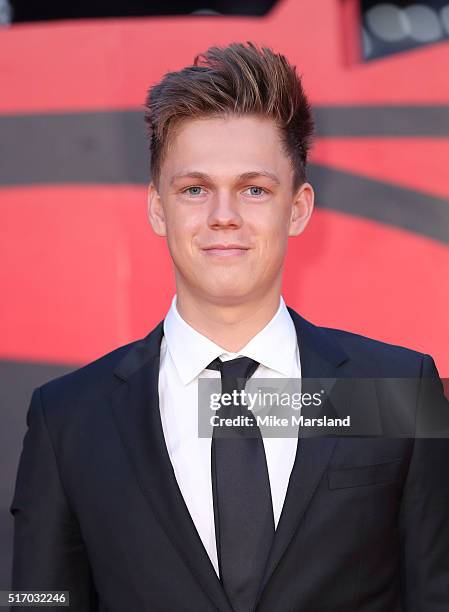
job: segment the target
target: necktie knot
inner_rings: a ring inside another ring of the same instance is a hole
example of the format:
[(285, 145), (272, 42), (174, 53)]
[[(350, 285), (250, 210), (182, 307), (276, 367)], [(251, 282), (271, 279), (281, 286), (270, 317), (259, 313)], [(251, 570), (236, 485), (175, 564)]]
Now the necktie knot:
[(247, 357), (239, 357), (225, 361), (220, 360), (218, 357), (212, 361), (206, 368), (207, 369), (220, 371), (222, 379), (243, 379), (248, 380), (254, 373), (259, 365), (259, 362)]

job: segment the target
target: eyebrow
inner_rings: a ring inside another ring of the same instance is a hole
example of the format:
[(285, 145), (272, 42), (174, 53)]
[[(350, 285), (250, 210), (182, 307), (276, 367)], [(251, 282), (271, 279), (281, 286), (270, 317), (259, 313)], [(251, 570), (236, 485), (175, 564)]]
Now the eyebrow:
[[(278, 177), (273, 173), (266, 171), (251, 171), (240, 174), (236, 178), (236, 182), (242, 182), (247, 180), (256, 179), (262, 177), (268, 178), (271, 181), (277, 185), (280, 185), (280, 181)], [(211, 176), (205, 173), (197, 171), (191, 171), (191, 172), (175, 174), (171, 179), (169, 184), (171, 185), (178, 180), (186, 178), (190, 178), (202, 180), (208, 182), (214, 182)]]

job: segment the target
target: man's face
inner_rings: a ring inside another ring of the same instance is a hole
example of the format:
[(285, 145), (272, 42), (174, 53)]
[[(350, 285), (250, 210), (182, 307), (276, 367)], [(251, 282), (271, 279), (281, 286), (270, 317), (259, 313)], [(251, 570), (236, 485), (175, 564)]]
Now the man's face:
[(149, 218), (155, 233), (167, 237), (169, 250), (174, 263), (178, 293), (182, 289), (215, 303), (230, 304), (249, 299), (259, 299), (276, 285), (280, 291), (282, 271), (289, 236), (299, 234), (307, 223), (313, 208), (313, 189), (305, 182), (294, 194), (292, 190), (293, 178), (292, 165), (281, 144), (279, 132), (273, 120), (253, 116), (239, 117), (228, 117), (188, 120), (177, 127), (162, 164), (158, 192), (152, 183), (149, 189)]

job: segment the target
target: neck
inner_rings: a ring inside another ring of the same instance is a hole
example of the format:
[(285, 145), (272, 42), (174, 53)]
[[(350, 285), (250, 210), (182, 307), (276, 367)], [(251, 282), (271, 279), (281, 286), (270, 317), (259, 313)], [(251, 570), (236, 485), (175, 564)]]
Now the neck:
[(246, 300), (239, 303), (224, 304), (206, 299), (201, 299), (178, 286), (177, 291), (177, 309), (181, 317), (196, 330), (229, 352), (239, 352), (257, 333), (263, 329), (276, 313), (279, 307), (280, 299), (280, 287), (275, 287), (258, 299)]

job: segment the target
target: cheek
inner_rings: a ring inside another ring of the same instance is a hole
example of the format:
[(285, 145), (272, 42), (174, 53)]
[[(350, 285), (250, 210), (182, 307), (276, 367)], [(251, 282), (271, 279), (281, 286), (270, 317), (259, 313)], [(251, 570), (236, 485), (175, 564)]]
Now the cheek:
[(259, 265), (264, 268), (267, 274), (274, 270), (278, 270), (285, 258), (288, 244), (288, 238), (285, 224), (282, 224), (279, 219), (275, 220), (272, 223), (263, 234), (259, 236), (260, 257), (260, 261)]
[(190, 244), (193, 238), (198, 232), (201, 226), (201, 222), (198, 218), (198, 215), (186, 214), (181, 210), (177, 215), (170, 215), (167, 219), (167, 235), (174, 248), (184, 248), (189, 244)]
[(167, 245), (174, 263), (178, 268), (184, 270), (184, 274), (189, 270), (195, 270), (198, 265), (198, 254), (195, 246), (200, 242), (197, 236), (201, 235), (201, 225), (196, 218), (190, 215), (178, 215), (167, 228)]
[(288, 237), (289, 219), (283, 210), (274, 210), (262, 218), (262, 215), (255, 215), (252, 219), (248, 219), (248, 227), (251, 227), (251, 231), (257, 236), (260, 244), (266, 250), (276, 252), (283, 249)]

